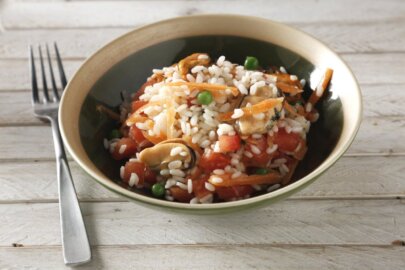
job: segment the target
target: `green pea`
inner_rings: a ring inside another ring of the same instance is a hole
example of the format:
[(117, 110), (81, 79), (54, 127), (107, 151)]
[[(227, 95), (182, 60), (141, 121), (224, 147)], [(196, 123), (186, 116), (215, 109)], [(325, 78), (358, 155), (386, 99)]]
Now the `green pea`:
[(264, 168), (258, 168), (255, 170), (255, 174), (259, 175), (263, 175), (268, 174), (268, 170)]
[(160, 183), (157, 183), (152, 186), (152, 192), (153, 196), (158, 197), (162, 197), (165, 193), (165, 189), (164, 185)]
[(199, 104), (205, 105), (209, 105), (213, 100), (213, 98), (212, 94), (208, 91), (205, 90), (201, 92), (197, 95), (197, 100)]
[(121, 138), (122, 136), (121, 132), (117, 129), (113, 129), (113, 131), (112, 129), (109, 135), (109, 138), (112, 139)]
[(250, 70), (256, 70), (258, 68), (259, 64), (259, 63), (258, 59), (252, 56), (247, 56), (245, 60), (244, 65), (245, 69)]

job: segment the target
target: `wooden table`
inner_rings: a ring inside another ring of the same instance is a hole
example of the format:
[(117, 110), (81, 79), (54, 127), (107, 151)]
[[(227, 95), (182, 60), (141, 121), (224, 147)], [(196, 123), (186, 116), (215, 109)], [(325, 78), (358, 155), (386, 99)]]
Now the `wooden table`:
[(61, 252), (55, 166), (50, 127), (33, 117), (30, 102), (30, 89), (27, 58), (27, 45), (58, 41), (68, 75), (72, 75), (85, 58), (107, 41), (140, 25), (175, 16), (202, 13), (234, 13), (260, 16), (287, 23), (311, 34), (325, 42), (342, 56), (354, 71), (360, 83), (364, 98), (364, 119), (357, 138), (344, 157), (313, 185), (289, 199), (269, 207), (225, 216), (200, 216), (178, 215), (151, 210), (125, 200), (113, 194), (94, 182), (72, 160), (70, 163), (93, 250), (93, 261), (82, 269), (405, 269), (405, 114), (405, 4), (404, 0), (342, 1), (293, 0), (279, 1), (159, 1), (86, 2), (82, 1), (26, 1), (0, 3), (0, 269), (64, 269)]

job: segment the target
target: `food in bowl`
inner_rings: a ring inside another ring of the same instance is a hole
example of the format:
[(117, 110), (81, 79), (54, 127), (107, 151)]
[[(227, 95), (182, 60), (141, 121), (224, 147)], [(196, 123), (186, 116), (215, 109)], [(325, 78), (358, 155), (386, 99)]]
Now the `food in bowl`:
[(247, 56), (244, 65), (232, 63), (223, 56), (213, 61), (207, 53), (195, 53), (168, 67), (155, 69), (144, 85), (129, 100), (124, 99), (119, 115), (105, 109), (113, 117), (117, 120), (117, 129), (112, 130), (109, 138), (104, 139), (105, 147), (111, 154), (114, 159), (127, 162), (120, 169), (121, 179), (131, 188), (145, 190), (153, 196), (167, 200), (195, 204), (238, 200), (272, 191), (289, 184), (298, 164), (304, 157), (307, 150), (307, 135), (311, 124), (320, 117), (314, 106), (322, 96), (327, 88), (333, 73), (332, 69), (327, 69), (319, 84), (306, 101), (302, 94), (305, 81), (292, 74), (288, 74), (284, 67), (261, 67), (258, 58)]

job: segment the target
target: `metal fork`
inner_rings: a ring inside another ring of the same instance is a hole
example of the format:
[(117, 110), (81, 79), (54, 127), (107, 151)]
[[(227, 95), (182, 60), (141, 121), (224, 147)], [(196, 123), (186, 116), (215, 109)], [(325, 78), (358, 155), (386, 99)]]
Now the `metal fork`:
[[(52, 98), (49, 92), (46, 75), (43, 55), (41, 46), (38, 46), (39, 57), (43, 90), (43, 96), (41, 100), (40, 96), (34, 60), (34, 55), (32, 46), (29, 47), (29, 53), (32, 89), (32, 103), (34, 110), (34, 114), (41, 119), (51, 122), (55, 150), (57, 167), (57, 173), (59, 197), (59, 203), (62, 241), (64, 260), (65, 264), (71, 266), (78, 265), (90, 261), (91, 257), (91, 252), (86, 231), (71, 175), (61, 137), (58, 125), (58, 112), (60, 96), (55, 79), (48, 45), (46, 43), (46, 50), (48, 66), (52, 87)], [(54, 46), (60, 78), (63, 89), (66, 87), (67, 82), (58, 48), (55, 42)]]

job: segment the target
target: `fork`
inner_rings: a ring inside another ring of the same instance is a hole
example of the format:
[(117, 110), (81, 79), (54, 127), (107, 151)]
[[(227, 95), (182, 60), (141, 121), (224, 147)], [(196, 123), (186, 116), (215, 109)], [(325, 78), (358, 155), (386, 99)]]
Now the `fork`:
[[(61, 233), (64, 261), (66, 265), (72, 266), (82, 264), (91, 260), (91, 251), (83, 219), (71, 175), (61, 137), (58, 125), (58, 112), (60, 97), (55, 79), (48, 45), (46, 43), (46, 50), (49, 73), (52, 87), (53, 97), (49, 93), (43, 55), (41, 46), (38, 46), (39, 59), (41, 71), (43, 99), (40, 98), (38, 83), (34, 59), (34, 54), (32, 46), (29, 46), (29, 51), (30, 67), (32, 90), (32, 103), (35, 115), (42, 120), (48, 120), (51, 124), (55, 151), (56, 157), (60, 215)], [(62, 87), (62, 91), (66, 87), (67, 82), (58, 48), (55, 42), (54, 47), (56, 55), (56, 59)]]

